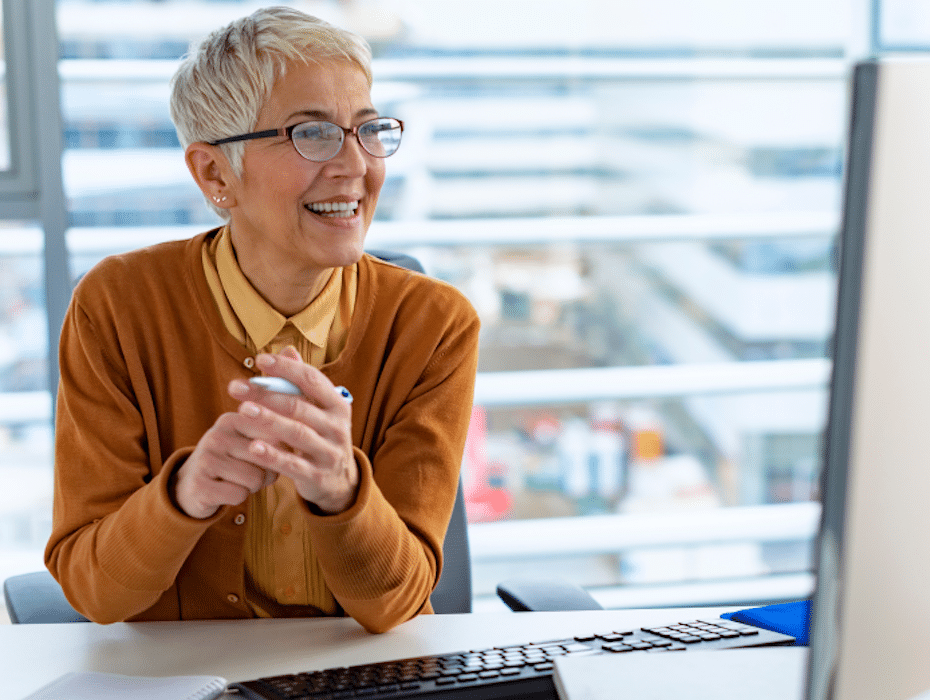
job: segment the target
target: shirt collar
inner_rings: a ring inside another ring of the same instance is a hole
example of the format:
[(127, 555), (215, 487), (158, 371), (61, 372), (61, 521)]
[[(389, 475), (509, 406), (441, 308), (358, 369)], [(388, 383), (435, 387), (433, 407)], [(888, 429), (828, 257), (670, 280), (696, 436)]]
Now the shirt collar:
[(342, 268), (335, 268), (322, 291), (301, 311), (289, 318), (276, 311), (255, 289), (242, 272), (235, 255), (228, 229), (224, 227), (219, 236), (216, 249), (216, 267), (224, 291), (231, 306), (255, 348), (260, 349), (269, 345), (289, 321), (311, 344), (324, 348), (337, 310), (341, 288)]

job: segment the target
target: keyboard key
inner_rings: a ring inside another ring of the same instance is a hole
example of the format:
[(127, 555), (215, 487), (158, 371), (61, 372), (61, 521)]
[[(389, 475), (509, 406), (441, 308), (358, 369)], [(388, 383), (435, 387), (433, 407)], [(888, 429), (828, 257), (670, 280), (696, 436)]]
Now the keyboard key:
[(600, 638), (608, 642), (614, 642), (621, 641), (625, 635), (618, 633), (613, 633), (609, 634), (601, 635)]

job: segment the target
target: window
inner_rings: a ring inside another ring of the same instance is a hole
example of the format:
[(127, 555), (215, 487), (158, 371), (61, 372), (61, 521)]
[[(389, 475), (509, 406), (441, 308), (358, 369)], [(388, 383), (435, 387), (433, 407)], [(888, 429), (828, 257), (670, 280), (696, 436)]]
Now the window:
[[(482, 315), (483, 332), (476, 402), (463, 470), (471, 529), (477, 607), (495, 605), (494, 584), (512, 575), (563, 576), (587, 587), (608, 606), (734, 602), (802, 597), (811, 591), (810, 539), (817, 524), (816, 489), (820, 439), (825, 420), (848, 69), (852, 56), (847, 5), (837, 0), (759, 2), (662, 0), (634, 6), (605, 0), (580, 0), (574, 3), (475, 0), (437, 5), (426, 0), (376, 0), (342, 3), (321, 1), (299, 6), (366, 36), (375, 50), (375, 106), (405, 121), (404, 145), (392, 161), (368, 245), (411, 252), (434, 275), (460, 287)], [(186, 172), (168, 114), (168, 80), (189, 41), (252, 9), (254, 3), (57, 0), (65, 148), (62, 167), (68, 206), (70, 270), (77, 277), (105, 254), (204, 230), (216, 223)], [(28, 528), (14, 524), (0, 531), (0, 546), (38, 552), (44, 544), (47, 511)], [(35, 471), (48, 477), (48, 433), (11, 442), (42, 444)], [(8, 270), (25, 270), (36, 257), (10, 260)], [(30, 501), (30, 514), (48, 508), (44, 495)], [(886, 2), (887, 32), (897, 4)]]

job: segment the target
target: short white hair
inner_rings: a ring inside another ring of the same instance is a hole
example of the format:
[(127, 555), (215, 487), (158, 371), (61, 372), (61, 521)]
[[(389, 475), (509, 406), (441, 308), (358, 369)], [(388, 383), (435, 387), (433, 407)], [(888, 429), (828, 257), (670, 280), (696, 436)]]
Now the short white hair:
[[(364, 72), (370, 88), (372, 83), (371, 48), (362, 37), (290, 7), (279, 6), (260, 9), (213, 32), (190, 48), (171, 81), (170, 111), (182, 148), (199, 141), (210, 142), (254, 130), (261, 109), (289, 62), (296, 61), (307, 63), (340, 60), (356, 65)], [(220, 146), (237, 175), (241, 175), (244, 146), (241, 141)], [(207, 200), (207, 204), (223, 218), (228, 220), (229, 212)]]

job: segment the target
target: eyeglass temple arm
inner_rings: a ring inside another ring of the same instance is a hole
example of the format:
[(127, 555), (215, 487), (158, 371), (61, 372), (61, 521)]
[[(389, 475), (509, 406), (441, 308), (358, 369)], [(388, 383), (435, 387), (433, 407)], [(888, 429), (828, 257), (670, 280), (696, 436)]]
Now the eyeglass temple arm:
[(235, 136), (208, 142), (209, 145), (220, 145), (228, 143), (278, 136), (285, 136), (290, 137), (290, 133), (294, 127), (284, 128), (272, 129)]

